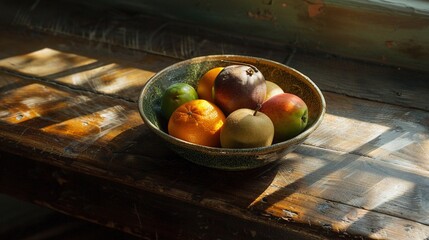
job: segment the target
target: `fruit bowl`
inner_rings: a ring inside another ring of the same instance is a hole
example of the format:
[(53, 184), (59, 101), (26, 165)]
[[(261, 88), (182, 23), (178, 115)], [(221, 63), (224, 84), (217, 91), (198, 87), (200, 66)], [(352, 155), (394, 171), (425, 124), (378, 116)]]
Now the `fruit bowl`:
[[(272, 60), (254, 57), (234, 55), (212, 55), (208, 56), (198, 57), (176, 63), (160, 71), (150, 78), (142, 90), (138, 102), (139, 112), (146, 126), (165, 141), (168, 147), (182, 157), (194, 163), (207, 167), (225, 170), (243, 170), (257, 168), (278, 160), (282, 158), (295, 149), (320, 125), (325, 113), (326, 104), (323, 96), (316, 84), (305, 75), (294, 69)], [(167, 122), (162, 116), (160, 111), (161, 99), (164, 92), (171, 84), (181, 82), (187, 83), (195, 87), (203, 74), (214, 67), (231, 65), (231, 62), (237, 62), (251, 64), (257, 67), (265, 77), (265, 79), (276, 83), (286, 92), (292, 93), (302, 98), (308, 106), (308, 123), (305, 129), (298, 135), (288, 140), (263, 147), (239, 149), (208, 147), (187, 142), (169, 135), (167, 131)]]

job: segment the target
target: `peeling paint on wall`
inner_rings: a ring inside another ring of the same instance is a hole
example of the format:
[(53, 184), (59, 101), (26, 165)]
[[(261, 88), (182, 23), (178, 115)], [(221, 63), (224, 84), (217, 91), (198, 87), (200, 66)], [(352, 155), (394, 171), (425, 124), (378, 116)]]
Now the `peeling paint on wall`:
[(306, 2), (308, 5), (308, 16), (311, 18), (313, 18), (319, 15), (323, 12), (324, 4), (323, 0), (317, 0), (313, 2), (307, 1)]
[(387, 48), (391, 48), (395, 46), (396, 44), (396, 42), (394, 41), (388, 40), (384, 42), (386, 43), (385, 44)]
[(276, 19), (270, 10), (266, 9), (263, 10), (259, 9), (255, 10), (257, 11), (248, 11), (248, 15), (250, 18), (258, 20), (273, 21)]
[[(175, 22), (183, 21), (189, 23), (195, 22), (199, 26), (235, 36), (243, 35), (251, 38), (283, 45), (324, 52), (340, 56), (427, 71), (429, 62), (429, 3), (425, 0), (346, 0), (304, 0), (300, 1), (288, 0), (240, 0), (236, 1), (224, 0), (195, 1), (191, 0), (150, 0), (143, 4), (138, 1), (94, 0), (87, 4), (94, 8), (96, 13), (105, 16), (96, 4), (101, 1), (105, 5), (117, 5), (126, 10), (131, 9), (136, 12), (156, 14), (166, 19), (171, 19)], [(44, 31), (67, 35), (75, 35), (92, 40), (99, 40), (111, 44), (120, 44), (133, 49), (143, 48), (151, 52), (155, 51), (156, 46), (166, 45), (152, 40), (153, 34), (140, 33), (138, 27), (121, 30), (122, 20), (137, 22), (135, 16), (127, 15), (128, 11), (116, 13), (93, 24), (87, 24), (80, 21), (73, 21), (72, 15), (57, 14), (53, 10), (51, 16), (47, 16), (42, 10), (56, 4), (40, 1), (35, 9), (29, 8), (20, 8), (15, 11), (7, 11), (14, 25), (25, 26)], [(196, 53), (190, 47), (196, 44), (185, 39), (177, 51), (177, 56), (186, 57)], [(152, 30), (157, 34), (166, 30), (162, 27)]]
[(402, 42), (398, 43), (398, 50), (403, 53), (411, 57), (412, 58), (416, 59), (423, 58), (427, 53), (423, 50), (425, 50), (423, 46), (412, 39), (408, 40), (410, 41)]

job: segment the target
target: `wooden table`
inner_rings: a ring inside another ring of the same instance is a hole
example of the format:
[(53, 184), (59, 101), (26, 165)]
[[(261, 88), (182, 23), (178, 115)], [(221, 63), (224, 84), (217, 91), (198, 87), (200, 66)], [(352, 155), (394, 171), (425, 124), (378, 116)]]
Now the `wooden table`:
[[(128, 21), (101, 22), (99, 30), (90, 22), (80, 27), (80, 35), (72, 28), (48, 28), (35, 18), (24, 19), (0, 26), (0, 188), (1, 192), (83, 219), (123, 231), (147, 239), (424, 239), (429, 239), (429, 109), (427, 98), (429, 91), (428, 73), (373, 64), (255, 42), (243, 43), (241, 39), (225, 38), (205, 29), (195, 29), (191, 26), (138, 16), (144, 26)], [(327, 104), (327, 113), (322, 124), (297, 150), (275, 163), (259, 169), (237, 172), (228, 172), (204, 168), (185, 161), (166, 148), (163, 142), (147, 128), (138, 113), (137, 100), (140, 90), (154, 73), (178, 61), (194, 56), (220, 53), (235, 53), (269, 58), (289, 65), (310, 76), (323, 91)]]

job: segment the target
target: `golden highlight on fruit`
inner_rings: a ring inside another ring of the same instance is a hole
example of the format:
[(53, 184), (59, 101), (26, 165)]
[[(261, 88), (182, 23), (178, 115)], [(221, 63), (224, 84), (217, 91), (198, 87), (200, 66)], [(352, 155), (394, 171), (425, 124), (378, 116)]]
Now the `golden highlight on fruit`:
[(201, 145), (213, 147), (220, 147), (220, 132), (225, 121), (225, 116), (221, 110), (214, 104), (204, 99), (197, 99), (185, 103), (176, 109), (171, 116), (168, 123), (168, 133), (175, 137), (189, 142)]
[(213, 102), (214, 101), (213, 96), (213, 90), (214, 82), (219, 73), (225, 68), (222, 67), (218, 67), (211, 69), (204, 74), (200, 79), (198, 82), (197, 91), (198, 95), (200, 99), (204, 99), (208, 101)]

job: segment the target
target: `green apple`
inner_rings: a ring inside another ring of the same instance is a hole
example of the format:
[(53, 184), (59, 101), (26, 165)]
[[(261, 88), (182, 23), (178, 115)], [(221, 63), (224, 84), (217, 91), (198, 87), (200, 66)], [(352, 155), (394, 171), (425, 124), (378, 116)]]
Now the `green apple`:
[(164, 93), (161, 99), (161, 112), (163, 116), (167, 119), (169, 119), (172, 113), (181, 105), (189, 101), (193, 100), (198, 99), (198, 95), (195, 89), (190, 85), (186, 83), (174, 83), (167, 88)]
[(250, 148), (268, 146), (272, 144), (274, 133), (274, 125), (268, 116), (261, 112), (244, 108), (235, 111), (228, 115), (221, 130), (220, 135), (221, 146), (224, 148)]
[(274, 137), (274, 142), (279, 142), (287, 140), (294, 137), (303, 131), (307, 125), (308, 121), (308, 108), (305, 102), (299, 97), (293, 94), (289, 93), (283, 93), (272, 97), (268, 100), (263, 103), (260, 111), (266, 114), (272, 121), (274, 125), (275, 130)]

